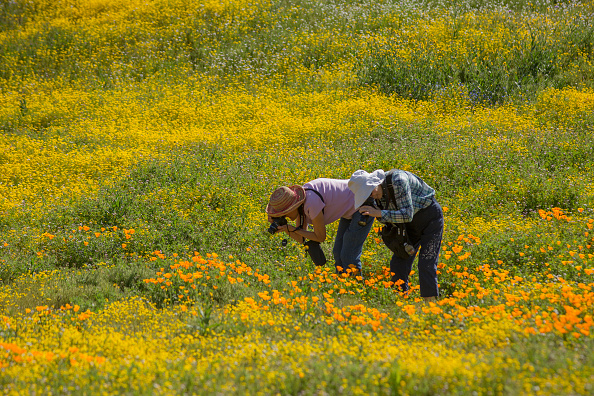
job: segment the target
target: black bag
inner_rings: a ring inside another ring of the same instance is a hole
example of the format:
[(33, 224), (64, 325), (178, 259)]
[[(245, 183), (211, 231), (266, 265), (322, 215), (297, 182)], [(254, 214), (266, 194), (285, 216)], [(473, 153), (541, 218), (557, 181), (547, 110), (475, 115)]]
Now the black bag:
[(306, 240), (304, 244), (309, 255), (316, 266), (322, 266), (326, 264), (327, 260), (323, 251), (320, 246), (320, 242), (310, 240)]
[[(388, 223), (381, 229), (381, 236), (384, 243), (389, 249), (399, 257), (404, 259), (415, 255), (416, 253), (415, 247), (411, 245), (405, 225), (402, 223)], [(396, 201), (393, 190), (392, 181), (392, 173), (389, 171), (386, 175), (387, 198), (388, 204), (392, 200), (396, 207)]]
[[(305, 240), (303, 244), (306, 246), (306, 249), (310, 257), (316, 266), (322, 266), (326, 264), (327, 260), (323, 251), (320, 246), (320, 242), (309, 240)], [(323, 198), (321, 194), (317, 191), (309, 188), (305, 188), (306, 191), (311, 191), (315, 193), (320, 199), (324, 203), (325, 203)], [(300, 223), (303, 224), (303, 218)], [(324, 209), (322, 209), (322, 213), (324, 213)]]
[(404, 224), (396, 224), (390, 223), (381, 228), (381, 236), (383, 241), (388, 248), (400, 258), (409, 258), (415, 254), (415, 249), (409, 242), (408, 236)]

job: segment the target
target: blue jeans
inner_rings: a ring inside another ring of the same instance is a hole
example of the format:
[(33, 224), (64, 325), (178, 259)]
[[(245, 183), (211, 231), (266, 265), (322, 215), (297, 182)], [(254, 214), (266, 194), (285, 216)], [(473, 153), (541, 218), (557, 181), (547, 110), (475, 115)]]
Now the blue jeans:
[[(441, 207), (435, 199), (431, 205), (417, 212), (410, 223), (405, 224), (409, 237), (411, 243), (419, 254), (418, 265), (420, 292), (422, 297), (439, 297), (437, 273), (437, 268), (439, 257), (444, 225), (443, 212)], [(403, 259), (398, 257), (394, 254), (390, 262), (390, 270), (393, 274), (392, 279), (393, 283), (399, 280), (405, 282), (400, 285), (401, 290), (405, 292), (409, 290), (408, 280), (416, 254), (409, 258)]]
[[(342, 271), (337, 270), (338, 273), (343, 273), (350, 268), (351, 263), (359, 271), (357, 275), (362, 275), (361, 271), (362, 267), (360, 259), (364, 243), (373, 225), (374, 218), (369, 216), (363, 216), (358, 211), (353, 214), (352, 219), (341, 218), (339, 222), (338, 228), (334, 244), (333, 255), (336, 267), (341, 267)], [(362, 226), (358, 224), (361, 220), (366, 221), (366, 225)]]

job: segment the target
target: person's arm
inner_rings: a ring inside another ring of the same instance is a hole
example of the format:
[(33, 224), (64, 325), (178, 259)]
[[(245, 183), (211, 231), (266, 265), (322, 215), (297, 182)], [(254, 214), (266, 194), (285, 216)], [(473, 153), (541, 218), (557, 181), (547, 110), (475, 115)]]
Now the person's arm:
[(386, 209), (382, 210), (369, 206), (361, 206), (358, 211), (363, 215), (368, 215), (377, 218), (384, 223), (406, 223), (412, 221), (414, 211), (411, 188), (407, 181), (398, 182), (393, 184), (394, 196), (398, 210), (390, 210)]
[(317, 216), (312, 219), (313, 231), (308, 231), (304, 229), (301, 229), (297, 231), (299, 235), (307, 239), (318, 242), (324, 242), (326, 238), (326, 230), (323, 213), (321, 211)]
[[(283, 226), (282, 232), (283, 231), (285, 231), (290, 237), (296, 241), (301, 244), (304, 242), (304, 238), (297, 233), (298, 230), (300, 230), (299, 226), (286, 225), (288, 226)], [(280, 227), (279, 230), (281, 230)]]
[(297, 233), (298, 230), (300, 230), (302, 225), (300, 223), (300, 218), (299, 216), (296, 220), (296, 225), (294, 226), (290, 224), (285, 225), (278, 227), (278, 231), (281, 232), (286, 232), (290, 237), (296, 241), (301, 244), (304, 242), (304, 238)]
[(382, 210), (380, 221), (388, 223), (406, 223), (412, 221), (414, 212), (411, 187), (407, 180), (402, 180), (399, 182), (394, 181), (393, 188), (396, 202), (395, 204), (398, 210)]
[(323, 213), (320, 212), (317, 216), (312, 219), (313, 231), (307, 231), (306, 229), (302, 229), (298, 218), (296, 222), (297, 224), (296, 226), (288, 225), (279, 227), (279, 231), (285, 232), (292, 238), (298, 242), (303, 243), (305, 238), (306, 239), (319, 242), (324, 242), (326, 238), (326, 230), (324, 220)]

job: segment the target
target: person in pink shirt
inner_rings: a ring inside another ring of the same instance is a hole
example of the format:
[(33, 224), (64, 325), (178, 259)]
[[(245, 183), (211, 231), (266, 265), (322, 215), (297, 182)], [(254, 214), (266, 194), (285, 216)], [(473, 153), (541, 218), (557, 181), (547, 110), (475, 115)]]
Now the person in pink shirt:
[[(272, 224), (272, 232), (285, 232), (297, 242), (307, 244), (309, 240), (318, 243), (325, 242), (327, 235), (325, 226), (339, 220), (338, 228), (334, 242), (333, 253), (336, 268), (339, 273), (352, 273), (362, 275), (360, 259), (364, 243), (373, 224), (373, 217), (365, 216), (355, 209), (355, 196), (348, 186), (348, 180), (320, 178), (306, 183), (302, 186), (298, 185), (278, 187), (272, 194), (266, 209), (269, 220)], [(296, 225), (284, 224), (286, 218), (294, 221)], [(315, 262), (319, 265), (324, 263)]]

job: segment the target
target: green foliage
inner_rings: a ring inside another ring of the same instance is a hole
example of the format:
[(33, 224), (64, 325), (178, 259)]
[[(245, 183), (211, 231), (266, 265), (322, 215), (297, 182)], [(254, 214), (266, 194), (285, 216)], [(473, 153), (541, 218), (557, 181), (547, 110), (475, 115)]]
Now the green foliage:
[(195, 319), (190, 321), (188, 324), (190, 334), (198, 334), (202, 336), (207, 336), (211, 332), (217, 329), (221, 325), (218, 323), (213, 323), (213, 306), (214, 305), (210, 304), (205, 306), (194, 306), (197, 311), (197, 315)]
[[(145, 124), (170, 125), (162, 134), (180, 130), (186, 140), (157, 140), (154, 157), (142, 151), (125, 172), (104, 168), (78, 169), (76, 175), (88, 176), (100, 187), (57, 197), (43, 188), (0, 216), (0, 311), (28, 322), (41, 317), (33, 335), (45, 328), (50, 308), (27, 316), (22, 311), (68, 304), (103, 315), (112, 303), (136, 296), (150, 312), (167, 313), (183, 326), (165, 332), (136, 312), (109, 324), (132, 338), (141, 327), (142, 337), (179, 347), (177, 336), (192, 341), (183, 358), (161, 359), (154, 379), (133, 382), (135, 372), (148, 367), (135, 359), (146, 351), (110, 362), (114, 371), (108, 374), (91, 365), (87, 372), (92, 379), (81, 390), (72, 378), (62, 375), (69, 361), (39, 367), (34, 375), (45, 385), (94, 393), (110, 389), (119, 393), (166, 393), (163, 383), (180, 392), (206, 394), (228, 380), (223, 369), (196, 376), (196, 365), (228, 367), (228, 361), (209, 354), (218, 348), (237, 358), (231, 373), (241, 379), (234, 393), (341, 394), (357, 386), (368, 394), (473, 394), (478, 386), (484, 393), (520, 394), (534, 383), (527, 374), (535, 371), (544, 384), (569, 361), (584, 379), (594, 363), (583, 351), (592, 346), (586, 327), (578, 338), (565, 332), (510, 340), (522, 329), (494, 329), (496, 346), (482, 344), (481, 334), (491, 334), (491, 318), (455, 316), (453, 306), (506, 308), (498, 288), (526, 291), (525, 278), (534, 284), (582, 284), (591, 275), (594, 161), (594, 116), (585, 100), (567, 99), (575, 108), (558, 108), (562, 101), (544, 88), (592, 87), (593, 29), (590, 3), (506, 0), (496, 3), (487, 0), (386, 2), (303, 0), (249, 3), (239, 9), (234, 3), (155, 2), (139, 10), (127, 9), (123, 2), (91, 8), (93, 25), (81, 24), (73, 6), (66, 14), (60, 1), (0, 1), (0, 166), (9, 166), (11, 152), (22, 154), (26, 165), (42, 144), (67, 157), (71, 148), (80, 148), (85, 156), (104, 146), (131, 152), (143, 137)], [(437, 190), (438, 200), (447, 209), (439, 278), (443, 298), (469, 293), (450, 306), (440, 306), (451, 318), (416, 315), (424, 309), (385, 284), (390, 253), (370, 235), (363, 249), (366, 280), (338, 283), (330, 256), (336, 223), (328, 227), (328, 240), (322, 245), (330, 262), (322, 269), (326, 281), (312, 281), (316, 270), (301, 246), (292, 242), (283, 248), (280, 235), (269, 235), (264, 209), (274, 187), (303, 183), (317, 177), (348, 178), (353, 171), (400, 168), (415, 172)], [(462, 367), (445, 375), (442, 372), (417, 373), (399, 360), (410, 352), (372, 350), (374, 338), (388, 334), (372, 326), (332, 322), (332, 301), (337, 309), (359, 305), (391, 314), (390, 326), (420, 330), (418, 334), (391, 333), (415, 343), (426, 334), (438, 347), (475, 353), (475, 350), (497, 351), (453, 359)], [(212, 138), (217, 130), (244, 123), (266, 135), (280, 117), (301, 111), (292, 134), (305, 124), (319, 122), (309, 132), (284, 143), (285, 136), (254, 145), (249, 139), (233, 147)], [(6, 181), (15, 192), (28, 176), (60, 187), (67, 176), (26, 166)], [(71, 88), (68, 95), (90, 92), (89, 97), (61, 102), (50, 109), (35, 104), (34, 93)], [(316, 97), (306, 103), (292, 102), (283, 114), (281, 96), (251, 107), (250, 101), (271, 94), (258, 85), (286, 89), (287, 95)], [(115, 136), (95, 135), (86, 126), (110, 121), (110, 110), (137, 106), (110, 131)], [(532, 325), (531, 312), (563, 314), (563, 302), (550, 302), (540, 311), (535, 307), (545, 302), (523, 300), (524, 326)], [(238, 112), (236, 117), (185, 121), (203, 106)], [(276, 302), (262, 310), (263, 292), (304, 299), (303, 307), (295, 299), (290, 307)], [(0, 338), (15, 340), (20, 330), (0, 316)], [(219, 94), (238, 90), (246, 106), (231, 106), (218, 99)], [(230, 311), (251, 299), (255, 306), (243, 313), (263, 316), (247, 322)], [(299, 347), (274, 354), (304, 337), (306, 344), (318, 347), (304, 356)], [(239, 339), (244, 336), (261, 348), (243, 356)], [(122, 96), (107, 111), (94, 112), (110, 94)], [(315, 107), (338, 96), (326, 119)], [(477, 364), (488, 367), (476, 378), (459, 376)], [(27, 379), (0, 376), (2, 386), (16, 386)], [(270, 372), (281, 374), (262, 388), (259, 380)], [(87, 331), (88, 318), (78, 319), (75, 331)], [(577, 316), (585, 322), (592, 317), (586, 306)], [(504, 45), (488, 47), (489, 37), (499, 37)], [(488, 289), (484, 294), (474, 282), (479, 277)], [(385, 100), (375, 109), (364, 101)], [(266, 314), (281, 318), (274, 328)], [(369, 85), (386, 95), (371, 96)], [(40, 389), (21, 385), (34, 394)]]
[[(437, 43), (430, 37), (425, 42), (406, 44), (409, 39), (403, 31), (395, 31), (396, 37), (386, 43), (372, 44), (368, 54), (359, 58), (356, 70), (360, 85), (377, 87), (381, 92), (419, 100), (429, 99), (441, 91), (453, 86), (463, 86), (469, 92), (472, 103), (484, 103), (491, 104), (504, 103), (526, 95), (532, 99), (541, 89), (549, 87), (561, 88), (566, 86), (591, 87), (594, 83), (591, 76), (585, 77), (580, 70), (571, 75), (573, 65), (579, 64), (582, 71), (591, 69), (588, 59), (593, 59), (592, 42), (594, 27), (591, 21), (578, 13), (569, 21), (563, 19), (555, 20), (554, 27), (536, 28), (533, 21), (521, 19), (522, 11), (518, 11), (510, 18), (500, 14), (500, 20), (488, 26), (481, 26), (481, 22), (466, 19), (465, 9), (454, 6), (450, 19), (442, 23), (451, 28), (449, 44)], [(461, 30), (467, 35), (472, 35), (475, 28), (483, 29), (483, 39), (473, 42), (472, 37), (460, 38)], [(494, 51), (487, 38), (491, 35), (505, 42)], [(418, 32), (431, 27), (431, 22), (427, 21), (428, 28), (422, 21), (411, 29)], [(554, 19), (559, 17), (550, 7), (544, 14)], [(477, 11), (478, 16), (494, 12), (488, 8)], [(500, 38), (502, 28), (508, 32)], [(462, 44), (467, 39), (470, 43)]]

